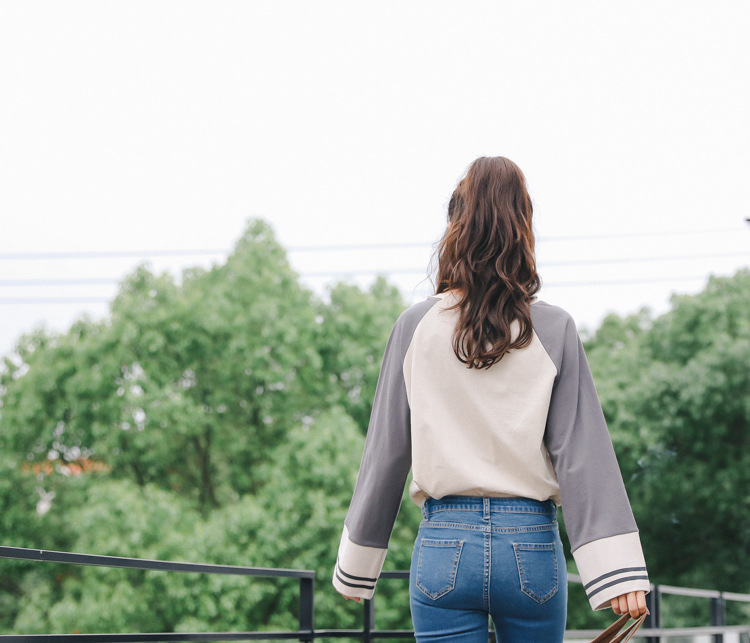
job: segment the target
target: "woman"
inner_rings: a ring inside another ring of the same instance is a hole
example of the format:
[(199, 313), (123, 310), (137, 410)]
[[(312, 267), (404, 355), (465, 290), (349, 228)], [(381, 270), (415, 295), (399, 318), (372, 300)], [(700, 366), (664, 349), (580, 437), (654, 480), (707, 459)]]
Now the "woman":
[(348, 599), (372, 599), (410, 470), (414, 473), (408, 493), (424, 514), (413, 549), (410, 574), (410, 606), (417, 641), (486, 641), (490, 614), (500, 643), (562, 642), (567, 612), (567, 575), (555, 508), (562, 506), (571, 549), (593, 610), (611, 607), (618, 614), (629, 612), (635, 617), (644, 612), (649, 582), (638, 533), (584, 350), (573, 319), (565, 310), (536, 298), (541, 283), (535, 265), (531, 202), (521, 170), (505, 157), (482, 157), (473, 162), (449, 202), (447, 228), (437, 250), (438, 282), (436, 294), (404, 311), (395, 324), (386, 347), (356, 485), (344, 524), (332, 585)]

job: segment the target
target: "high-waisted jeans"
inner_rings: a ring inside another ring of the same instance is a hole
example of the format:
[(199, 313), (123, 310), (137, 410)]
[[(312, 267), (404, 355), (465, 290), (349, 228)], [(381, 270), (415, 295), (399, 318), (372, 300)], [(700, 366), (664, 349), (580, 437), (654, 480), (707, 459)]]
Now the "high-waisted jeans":
[(567, 614), (567, 573), (554, 502), (515, 497), (510, 498), (461, 496), (452, 495), (438, 499), (428, 498), (422, 509), (423, 516), (413, 549), (410, 572), (410, 605), (416, 640), (420, 642), (443, 641), (470, 643), (484, 643), (488, 640), (489, 620), (491, 615), (498, 643), (558, 643), (563, 641)]

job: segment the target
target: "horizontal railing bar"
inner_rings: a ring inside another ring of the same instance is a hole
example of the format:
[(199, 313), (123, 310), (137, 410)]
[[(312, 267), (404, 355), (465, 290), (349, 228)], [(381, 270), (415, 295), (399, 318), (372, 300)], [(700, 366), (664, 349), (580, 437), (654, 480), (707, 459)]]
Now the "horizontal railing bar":
[(735, 601), (742, 602), (750, 602), (750, 594), (745, 594), (730, 592), (721, 592), (722, 598), (725, 600)]
[(262, 640), (299, 640), (303, 637), (312, 638), (313, 634), (311, 630), (301, 630), (292, 632), (235, 632), (213, 633), (175, 633), (87, 634), (5, 635), (0, 635), (0, 641), (10, 643), (81, 643), (95, 641), (105, 643), (139, 643), (169, 641), (175, 642), (192, 641), (229, 641)]
[[(700, 635), (707, 635), (737, 633), (737, 634), (750, 633), (750, 625), (741, 625), (737, 626), (716, 626), (673, 628), (640, 628), (638, 634), (642, 637), (658, 636), (669, 637)], [(335, 629), (316, 629), (316, 637), (341, 638), (364, 638), (364, 632), (360, 629), (339, 630)], [(371, 630), (368, 635), (372, 638), (394, 638), (409, 637), (414, 635), (414, 630)], [(565, 639), (592, 639), (601, 633), (601, 630), (566, 630)], [(493, 630), (489, 630), (488, 635), (492, 634)]]
[(726, 634), (733, 633), (739, 634), (750, 633), (750, 625), (739, 625), (737, 626), (717, 626), (695, 627), (673, 628), (663, 628), (643, 629), (639, 630), (639, 634), (643, 633), (647, 635), (670, 637), (700, 635)]
[(704, 598), (718, 598), (721, 596), (721, 592), (717, 590), (708, 590), (693, 588), (689, 588), (663, 585), (659, 585), (659, 591), (663, 594), (677, 595)]
[[(716, 626), (694, 627), (672, 628), (641, 628), (638, 630), (637, 637), (663, 637), (667, 638), (674, 637), (685, 637), (705, 635), (727, 634), (732, 633), (739, 634), (750, 633), (750, 625), (740, 625), (738, 626)], [(565, 639), (591, 639), (600, 634), (602, 630), (567, 630), (565, 633)]]
[(45, 562), (55, 562), (62, 563), (151, 570), (217, 574), (230, 574), (263, 577), (315, 578), (315, 572), (311, 570), (302, 570), (250, 567), (181, 562), (132, 558), (32, 549), (0, 546), (0, 558), (24, 559)]
[[(100, 641), (104, 643), (139, 643), (167, 641), (175, 642), (202, 641), (286, 640), (313, 636), (311, 629), (292, 632), (235, 632), (213, 633), (151, 633), (129, 634), (63, 634), (33, 635), (0, 635), (0, 641), (11, 643), (85, 643), (91, 641)], [(722, 626), (671, 628), (641, 628), (638, 634), (642, 637), (675, 637), (726, 634), (750, 634), (750, 625), (742, 626)], [(362, 630), (352, 629), (315, 629), (315, 638), (364, 638), (365, 634)], [(368, 637), (380, 639), (413, 637), (413, 630), (373, 630), (368, 633)], [(564, 639), (590, 639), (599, 634), (600, 630), (566, 630)], [(494, 633), (489, 629), (488, 636)]]
[[(361, 629), (353, 629), (349, 630), (343, 629), (316, 629), (315, 634), (316, 638), (320, 637), (331, 638), (357, 638), (364, 639), (366, 633)], [(414, 638), (414, 630), (372, 630), (366, 635), (372, 638)]]
[(300, 630), (289, 632), (239, 632), (209, 633), (138, 633), (86, 634), (0, 635), (0, 641), (10, 643), (81, 643), (95, 641), (105, 643), (139, 643), (167, 641), (175, 642), (192, 641), (229, 641), (262, 640), (299, 640), (303, 637), (312, 638), (313, 634), (311, 630)]

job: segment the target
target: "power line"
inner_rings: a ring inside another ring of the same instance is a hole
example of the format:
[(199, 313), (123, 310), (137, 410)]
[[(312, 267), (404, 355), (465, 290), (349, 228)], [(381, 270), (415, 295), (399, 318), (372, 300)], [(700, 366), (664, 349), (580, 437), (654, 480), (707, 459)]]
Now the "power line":
[(58, 279), (8, 279), (0, 280), (0, 287), (55, 286), (100, 285), (110, 285), (120, 283), (121, 279), (111, 278), (62, 278)]
[(107, 258), (123, 258), (169, 256), (210, 255), (223, 255), (228, 253), (228, 249), (184, 249), (182, 250), (135, 250), (113, 251), (86, 251), (64, 252), (38, 252), (4, 253), (0, 254), (0, 260), (29, 260), (52, 259), (84, 259)]
[[(73, 251), (0, 253), (0, 260), (80, 259), (179, 256), (194, 256), (225, 255), (231, 252), (231, 249), (207, 248), (209, 249), (143, 250), (104, 251)], [(537, 237), (537, 243), (605, 239), (664, 236), (720, 234), (738, 232), (738, 228), (725, 228), (727, 229), (661, 231), (636, 233), (606, 234), (546, 237), (542, 235)], [(338, 244), (310, 246), (292, 246), (285, 248), (288, 252), (322, 252), (402, 249), (434, 246), (435, 242), (416, 241), (412, 242), (368, 244)]]
[(47, 304), (73, 304), (96, 303), (107, 303), (111, 301), (111, 298), (100, 297), (98, 298), (82, 298), (74, 297), (72, 298), (0, 298), (0, 304), (5, 305)]
[(579, 235), (575, 236), (560, 236), (546, 237), (543, 235), (537, 235), (536, 239), (540, 242), (553, 241), (571, 241), (595, 239), (616, 238), (646, 237), (659, 236), (670, 236), (704, 234), (722, 234), (731, 232), (736, 233), (743, 228), (726, 228), (724, 229), (700, 230), (687, 230), (657, 231), (634, 233), (610, 234)]
[[(681, 255), (622, 258), (588, 259), (546, 262), (542, 264), (545, 268), (549, 267), (647, 262), (655, 262), (677, 260), (689, 260), (711, 258), (741, 257), (750, 256), (749, 252), (739, 253), (712, 253)], [(112, 278), (61, 278), (59, 279), (0, 279), (0, 287), (72, 286), (85, 285), (111, 285), (119, 283), (120, 279)], [(387, 274), (385, 275), (426, 274), (426, 268), (418, 269), (405, 268), (401, 269), (380, 270), (376, 269), (363, 269), (332, 271), (303, 272), (299, 274), (303, 277), (322, 277), (354, 275)]]
[[(705, 274), (700, 276), (691, 276), (637, 279), (598, 281), (578, 281), (543, 283), (543, 288), (574, 287), (584, 286), (591, 287), (604, 286), (608, 287), (652, 283), (696, 281), (702, 281), (707, 278)], [(54, 304), (110, 303), (111, 298), (102, 297), (96, 298), (43, 298), (0, 298), (0, 305)]]
[[(681, 235), (737, 233), (738, 228), (727, 228), (725, 229), (699, 230), (685, 231), (687, 230), (642, 232), (615, 234), (601, 234), (566, 236), (552, 236), (536, 235), (536, 243), (588, 240), (650, 237), (657, 236), (676, 236)], [(286, 249), (295, 252), (312, 251), (362, 250), (377, 249), (396, 249), (403, 248), (433, 246), (437, 242), (406, 242), (402, 243), (367, 244), (347, 245), (301, 246), (291, 246)]]
[(630, 263), (639, 262), (654, 262), (676, 260), (687, 260), (709, 258), (740, 257), (750, 257), (750, 251), (744, 252), (712, 253), (681, 255), (658, 256), (625, 258), (587, 259), (564, 261), (542, 262), (543, 267), (556, 266), (584, 265), (599, 264)]
[(549, 283), (543, 281), (543, 287), (567, 287), (590, 286), (605, 286), (630, 285), (649, 283), (695, 281), (707, 279), (707, 274), (702, 276), (661, 278), (652, 278), (620, 280), (604, 281), (588, 281)]
[[(645, 262), (654, 262), (676, 260), (689, 260), (705, 258), (750, 257), (750, 252), (742, 252), (740, 253), (724, 253), (651, 257), (617, 258), (561, 261), (545, 262), (539, 264), (545, 268), (565, 266), (590, 265)], [(301, 277), (316, 277), (375, 274), (426, 274), (426, 269), (408, 269), (378, 270), (358, 269), (354, 270), (307, 272), (301, 273)]]

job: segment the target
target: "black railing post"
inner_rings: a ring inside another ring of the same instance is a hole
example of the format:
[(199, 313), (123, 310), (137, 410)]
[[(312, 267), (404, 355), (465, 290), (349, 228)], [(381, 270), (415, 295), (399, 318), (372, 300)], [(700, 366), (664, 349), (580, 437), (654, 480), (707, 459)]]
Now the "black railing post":
[[(711, 609), (711, 626), (721, 626), (726, 625), (725, 602), (722, 594), (720, 593), (718, 597), (710, 599)], [(715, 634), (713, 637), (713, 643), (723, 643), (724, 638), (722, 634)]]
[[(647, 605), (649, 612), (644, 622), (645, 628), (661, 628), (661, 620), (660, 605), (661, 599), (659, 585), (654, 585), (651, 591), (646, 595)], [(646, 636), (646, 643), (661, 643), (661, 637), (659, 636)]]
[(364, 643), (369, 643), (373, 640), (372, 633), (374, 626), (374, 598), (372, 599), (364, 599), (364, 614), (363, 637)]
[(300, 582), (299, 626), (299, 631), (309, 631), (310, 635), (304, 634), (300, 634), (299, 640), (307, 643), (313, 641), (315, 636), (314, 629), (314, 579), (310, 577), (301, 577)]

